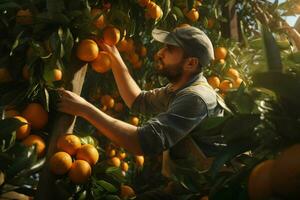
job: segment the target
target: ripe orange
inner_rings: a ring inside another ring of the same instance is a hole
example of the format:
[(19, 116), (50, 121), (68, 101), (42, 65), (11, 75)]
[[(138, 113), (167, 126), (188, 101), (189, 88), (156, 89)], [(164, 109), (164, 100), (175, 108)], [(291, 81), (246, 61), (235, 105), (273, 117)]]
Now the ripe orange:
[(72, 156), (76, 154), (78, 150), (81, 146), (81, 143), (80, 138), (73, 134), (65, 134), (67, 135), (60, 136), (57, 142), (57, 148), (62, 151), (66, 152)]
[(104, 30), (103, 35), (104, 43), (105, 43), (111, 46), (115, 45), (119, 42), (120, 38), (120, 33), (119, 29), (118, 29), (114, 27), (106, 27)]
[(52, 172), (57, 175), (62, 175), (68, 172), (70, 169), (72, 165), (72, 159), (70, 155), (68, 153), (64, 152), (57, 152), (51, 157), (50, 162), (50, 168), (51, 172)]
[(183, 24), (179, 24), (176, 28), (180, 28), (189, 27), (192, 25), (185, 23), (181, 23)]
[(132, 63), (134, 69), (140, 69), (142, 66), (142, 61), (140, 60), (136, 61), (138, 62)]
[(76, 54), (79, 59), (83, 61), (89, 62), (92, 61), (97, 58), (99, 50), (99, 49), (96, 42), (94, 40), (88, 39), (83, 39), (79, 44), (77, 48), (77, 50)]
[[(96, 8), (92, 8), (91, 11), (91, 16), (94, 18), (99, 15), (100, 15), (98, 18), (94, 19), (94, 22), (93, 23), (95, 27), (99, 29), (103, 29), (104, 28), (106, 24), (105, 23), (105, 18), (102, 12), (101, 9)], [(100, 13), (101, 13), (102, 13), (101, 16)]]
[(219, 87), (220, 83), (220, 79), (216, 76), (212, 76), (208, 78), (208, 82), (214, 89)]
[(99, 158), (99, 154), (97, 150), (94, 146), (89, 144), (85, 144), (80, 147), (77, 152), (76, 157), (77, 160), (83, 160), (87, 161), (90, 165), (95, 165), (97, 162)]
[(113, 166), (116, 167), (120, 167), (121, 162), (119, 158), (117, 157), (111, 157), (113, 158), (109, 159), (108, 163)]
[(39, 136), (37, 135), (32, 134), (30, 135), (23, 140), (22, 143), (23, 144), (28, 147), (33, 146), (31, 145), (36, 145), (36, 151), (38, 155), (38, 157), (40, 157), (44, 155), (46, 147), (45, 141)]
[(31, 11), (28, 9), (24, 10), (18, 10), (17, 14), (16, 15), (16, 23), (18, 24), (25, 25), (32, 24), (33, 22), (33, 17)]
[(22, 70), (22, 75), (25, 80), (29, 80), (30, 76), (29, 70), (29, 66), (28, 65), (24, 65), (23, 69)]
[(184, 9), (185, 16), (190, 20), (193, 22), (197, 21), (199, 18), (199, 12), (194, 8), (193, 8), (189, 11), (186, 10), (188, 9)]
[(134, 53), (136, 52), (132, 52), (128, 54), (128, 59), (131, 63), (135, 63), (139, 61), (139, 57), (138, 54)]
[(201, 197), (201, 199), (199, 200), (209, 200), (208, 196), (205, 196)]
[(226, 71), (226, 76), (227, 76), (233, 79), (234, 80), (238, 79), (239, 77), (239, 72), (235, 69), (233, 68), (229, 68), (227, 72)]
[(133, 126), (138, 126), (139, 122), (139, 118), (137, 117), (131, 117), (130, 120), (130, 124), (135, 125)]
[(91, 63), (93, 70), (99, 73), (104, 73), (110, 70), (111, 68), (111, 62), (110, 57), (108, 53), (104, 51), (100, 51), (97, 58), (91, 62)]
[(124, 38), (119, 42), (117, 47), (120, 52), (126, 52), (128, 48), (127, 49), (128, 44), (127, 40)]
[(226, 92), (233, 87), (233, 85), (231, 81), (227, 80), (224, 80), (220, 83), (219, 88), (222, 92)]
[(78, 184), (84, 183), (88, 180), (91, 175), (92, 170), (90, 164), (84, 160), (75, 160), (71, 167), (71, 168), (68, 175), (69, 175), (70, 180), (75, 183)]
[(122, 112), (124, 110), (124, 106), (123, 103), (119, 102), (115, 104), (114, 109), (116, 112)]
[(118, 156), (120, 160), (124, 160), (126, 157), (126, 153), (124, 152), (119, 151), (118, 154)]
[(129, 167), (128, 163), (126, 162), (122, 162), (121, 165), (121, 169), (126, 172), (128, 171)]
[(114, 149), (110, 149), (106, 151), (108, 152), (106, 153), (108, 157), (112, 157), (116, 156), (116, 150)]
[(210, 19), (212, 18), (208, 19), (207, 24), (207, 28), (209, 29), (213, 28), (214, 24), (214, 19)]
[(153, 2), (150, 2), (147, 6), (147, 13), (149, 17), (155, 20), (160, 19), (162, 17), (163, 13), (162, 9), (159, 7), (161, 6), (159, 6)]
[(31, 103), (26, 106), (22, 113), (22, 116), (26, 118), (31, 125), (32, 128), (36, 130), (42, 129), (47, 123), (48, 121), (48, 113), (43, 107), (43, 106), (38, 103)]
[(137, 167), (143, 167), (144, 163), (144, 156), (136, 156), (135, 159)]
[(0, 67), (0, 83), (7, 82), (11, 81), (12, 79), (11, 75), (10, 74), (10, 73), (7, 68)]
[(113, 108), (115, 103), (114, 99), (109, 95), (103, 95), (101, 98), (101, 104), (108, 107), (109, 108)]
[(53, 70), (54, 76), (54, 81), (58, 81), (62, 79), (62, 71), (59, 69), (55, 69)]
[(150, 2), (150, 0), (138, 0), (139, 5), (142, 7), (146, 7)]
[(214, 52), (215, 56), (215, 58), (216, 60), (225, 59), (227, 55), (227, 49), (224, 47), (217, 47)]
[(147, 48), (144, 46), (143, 45), (140, 49), (140, 55), (141, 57), (145, 57), (147, 54)]
[(120, 196), (122, 199), (126, 199), (131, 198), (135, 196), (135, 193), (133, 189), (129, 186), (125, 185), (121, 185), (120, 190)]
[(248, 192), (250, 199), (251, 200), (264, 200), (269, 198), (272, 194), (271, 171), (274, 164), (274, 160), (267, 160), (262, 162), (256, 166), (254, 168), (251, 172), (248, 182)]
[(13, 117), (24, 123), (27, 123), (19, 127), (16, 131), (16, 138), (18, 139), (22, 139), (26, 137), (30, 134), (31, 127), (27, 120), (24, 118), (20, 116), (17, 116)]
[(233, 83), (233, 88), (239, 88), (241, 84), (243, 81), (243, 79), (239, 78), (237, 78)]
[(273, 191), (277, 193), (290, 199), (298, 199), (300, 196), (300, 190), (299, 192), (300, 184), (300, 144), (296, 144), (290, 147), (289, 147), (282, 152), (275, 161), (274, 164), (273, 168), (271, 172), (272, 180)]

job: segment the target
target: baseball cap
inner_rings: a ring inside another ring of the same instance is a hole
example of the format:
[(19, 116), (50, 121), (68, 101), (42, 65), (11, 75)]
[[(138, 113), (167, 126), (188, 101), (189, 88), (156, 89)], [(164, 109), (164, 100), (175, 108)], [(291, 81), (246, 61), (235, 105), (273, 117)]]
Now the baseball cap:
[(176, 28), (170, 32), (158, 29), (154, 29), (152, 32), (152, 36), (156, 41), (167, 44), (177, 46), (183, 48), (183, 49), (188, 56), (195, 57), (199, 58), (200, 62), (203, 66), (205, 66), (209, 65), (210, 61), (214, 59), (214, 51), (213, 46), (210, 40), (204, 32), (197, 28), (192, 26), (184, 26), (186, 27), (182, 27)]

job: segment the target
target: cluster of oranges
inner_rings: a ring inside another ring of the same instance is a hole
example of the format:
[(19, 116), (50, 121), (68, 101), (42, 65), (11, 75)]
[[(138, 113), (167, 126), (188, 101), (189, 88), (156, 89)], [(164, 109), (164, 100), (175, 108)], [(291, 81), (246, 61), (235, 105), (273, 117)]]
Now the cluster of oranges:
[[(67, 173), (70, 180), (76, 184), (80, 184), (84, 183), (88, 180), (92, 173), (92, 167), (98, 162), (99, 156), (98, 150), (94, 146), (90, 144), (81, 144), (80, 138), (72, 134), (67, 134), (60, 137), (57, 141), (57, 146), (58, 152), (53, 155), (50, 160), (50, 168), (51, 172), (57, 175), (63, 175)], [(72, 156), (76, 158), (73, 163)]]
[(32, 134), (32, 130), (40, 130), (44, 128), (48, 121), (48, 113), (43, 107), (43, 106), (38, 103), (29, 103), (21, 113), (14, 109), (6, 109), (5, 112), (5, 117), (8, 118), (13, 117), (23, 123), (25, 125), (21, 125), (16, 131), (16, 138), (17, 140), (21, 140), (23, 145), (27, 146), (36, 145), (36, 149), (38, 157), (42, 157), (43, 156), (45, 152), (46, 146), (44, 139), (38, 135), (34, 134)]
[[(213, 76), (208, 77), (208, 82), (214, 89), (218, 89), (220, 94), (223, 96), (231, 89), (234, 89), (239, 88), (243, 80), (240, 76), (239, 72), (235, 69), (232, 66), (225, 70), (224, 77), (220, 77), (216, 75), (211, 75)], [(225, 62), (225, 60), (227, 56), (227, 49), (224, 47), (217, 47), (215, 50), (215, 62), (219, 62), (222, 66)]]
[(196, 0), (194, 3), (193, 8), (190, 10), (189, 10), (186, 8), (183, 9), (183, 12), (186, 18), (187, 18), (192, 22), (196, 22), (199, 18), (199, 13), (197, 9), (199, 7), (202, 5), (202, 1), (200, 0)]
[(133, 39), (131, 38), (123, 38), (119, 43), (117, 47), (119, 51), (125, 54), (125, 59), (127, 59), (132, 65), (134, 69), (140, 69), (142, 65), (143, 62), (142, 62), (141, 58), (146, 56), (147, 54), (147, 49), (145, 46), (141, 45), (136, 45)]
[(300, 172), (300, 144), (296, 144), (289, 147), (282, 152), (276, 159), (272, 159), (266, 160), (260, 163), (254, 167), (250, 174), (248, 182), (248, 190), (249, 196), (251, 200), (258, 200), (269, 199), (273, 195), (279, 195), (286, 198), (291, 199), (298, 199), (300, 194), (299, 188), (300, 188), (299, 178)]
[(146, 7), (145, 18), (147, 19), (151, 19), (158, 20), (163, 16), (163, 12), (161, 8), (154, 2), (150, 0), (138, 0), (138, 4), (142, 7)]

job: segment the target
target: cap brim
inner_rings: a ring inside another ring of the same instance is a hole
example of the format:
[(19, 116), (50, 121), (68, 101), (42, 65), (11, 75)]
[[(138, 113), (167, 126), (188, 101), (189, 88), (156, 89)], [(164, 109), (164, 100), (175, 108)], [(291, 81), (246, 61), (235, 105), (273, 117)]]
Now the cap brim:
[(163, 43), (176, 46), (180, 46), (172, 36), (171, 36), (170, 32), (158, 29), (154, 28), (156, 29), (153, 29), (152, 33), (152, 37), (157, 41)]

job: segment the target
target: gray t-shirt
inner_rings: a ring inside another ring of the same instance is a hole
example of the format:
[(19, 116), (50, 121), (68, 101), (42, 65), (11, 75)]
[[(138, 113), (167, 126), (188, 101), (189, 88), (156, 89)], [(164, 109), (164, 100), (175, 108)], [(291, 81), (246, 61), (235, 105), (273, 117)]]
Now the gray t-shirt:
[[(216, 92), (210, 87), (202, 73), (195, 77), (182, 88), (176, 91), (172, 91), (169, 85), (149, 91), (142, 91), (140, 95), (137, 97), (132, 106), (132, 111), (144, 114), (157, 114), (157, 115), (138, 128), (139, 139), (143, 153), (146, 155), (157, 155), (163, 153), (164, 168), (168, 168), (171, 160), (179, 160), (182, 162), (191, 162), (199, 168), (205, 168), (208, 163), (204, 164), (207, 161), (205, 156), (190, 136), (190, 135), (202, 121), (202, 120), (209, 116), (218, 116), (223, 114), (222, 109), (218, 106)], [(170, 168), (166, 174), (163, 169), (163, 174), (170, 177)]]

